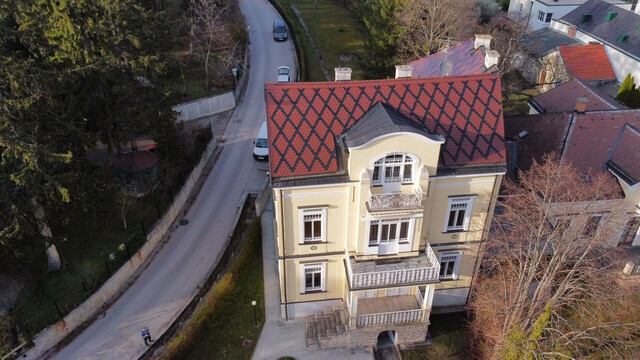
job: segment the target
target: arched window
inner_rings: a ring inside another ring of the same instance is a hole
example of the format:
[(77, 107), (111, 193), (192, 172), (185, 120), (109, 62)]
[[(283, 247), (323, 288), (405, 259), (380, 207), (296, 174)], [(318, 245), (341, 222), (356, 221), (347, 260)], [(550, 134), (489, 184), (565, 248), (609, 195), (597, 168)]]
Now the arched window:
[(373, 185), (380, 185), (386, 183), (411, 183), (413, 180), (413, 167), (416, 162), (412, 156), (400, 153), (388, 155), (375, 161), (373, 169), (372, 182)]

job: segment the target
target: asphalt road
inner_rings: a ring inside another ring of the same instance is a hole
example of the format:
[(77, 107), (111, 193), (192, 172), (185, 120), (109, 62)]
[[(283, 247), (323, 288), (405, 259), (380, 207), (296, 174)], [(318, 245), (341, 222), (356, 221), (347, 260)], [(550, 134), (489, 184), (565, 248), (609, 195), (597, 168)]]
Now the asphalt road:
[(286, 65), (296, 72), (292, 40), (280, 43), (274, 42), (271, 31), (272, 21), (280, 16), (266, 0), (241, 0), (240, 5), (249, 27), (250, 41), (250, 70), (248, 86), (244, 97), (236, 109), (221, 139), (223, 150), (212, 171), (186, 217), (189, 221), (188, 225), (177, 228), (159, 253), (134, 283), (106, 312), (104, 317), (96, 321), (67, 346), (52, 357), (56, 359), (137, 359), (146, 348), (139, 334), (140, 328), (148, 326), (153, 337), (157, 338), (164, 331), (197, 291), (196, 287), (208, 274), (231, 228), (234, 215), (244, 192), (258, 192), (266, 180), (267, 163), (257, 163), (252, 156), (252, 143), (265, 116), (264, 97), (264, 82), (276, 82), (278, 65)]

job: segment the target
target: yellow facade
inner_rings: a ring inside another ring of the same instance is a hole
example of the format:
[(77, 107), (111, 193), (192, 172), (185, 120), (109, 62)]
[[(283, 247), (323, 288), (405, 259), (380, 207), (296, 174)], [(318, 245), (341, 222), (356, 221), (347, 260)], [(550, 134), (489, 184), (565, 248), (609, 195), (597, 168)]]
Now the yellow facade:
[[(273, 185), (276, 244), (282, 303), (292, 307), (282, 311), (289, 317), (298, 317), (317, 310), (311, 303), (325, 301), (340, 302), (350, 307), (353, 317), (358, 312), (353, 299), (381, 298), (388, 296), (415, 296), (429, 311), (434, 297), (445, 306), (464, 306), (478, 263), (477, 258), (481, 241), (485, 239), (503, 172), (494, 170), (477, 171), (472, 175), (438, 174), (438, 164), (442, 142), (414, 133), (399, 132), (381, 136), (357, 147), (349, 148), (345, 163), (345, 174), (338, 183)], [(398, 280), (381, 280), (386, 276), (415, 276), (417, 269), (430, 264), (429, 253), (438, 258), (445, 254), (449, 257), (445, 264), (450, 273), (438, 276), (440, 260), (436, 269), (423, 269), (424, 273), (431, 270), (430, 281), (411, 280), (404, 283)], [(358, 288), (354, 285), (358, 276), (364, 281), (378, 281), (378, 285)], [(385, 182), (398, 167), (402, 173), (402, 180), (395, 183)], [(455, 219), (451, 220), (450, 205), (456, 201), (464, 211), (457, 210)], [(451, 300), (438, 292), (446, 288), (458, 298)], [(402, 165), (386, 164), (387, 159), (394, 157)], [(374, 273), (386, 265), (383, 275)], [(383, 165), (375, 165), (381, 158)], [(395, 266), (403, 270), (390, 270)], [(460, 229), (451, 232), (452, 226)]]

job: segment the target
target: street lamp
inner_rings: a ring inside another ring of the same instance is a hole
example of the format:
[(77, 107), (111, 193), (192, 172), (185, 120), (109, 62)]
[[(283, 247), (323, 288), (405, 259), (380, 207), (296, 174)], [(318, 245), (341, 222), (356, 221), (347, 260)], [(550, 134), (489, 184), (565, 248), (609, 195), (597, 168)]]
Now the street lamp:
[(234, 77), (234, 101), (237, 102), (236, 92), (237, 88), (237, 80), (238, 68), (236, 67), (232, 68), (231, 70)]
[(254, 315), (254, 326), (256, 327), (258, 326), (257, 317), (257, 312), (256, 307), (257, 303), (254, 299), (251, 303), (252, 307), (253, 307)]

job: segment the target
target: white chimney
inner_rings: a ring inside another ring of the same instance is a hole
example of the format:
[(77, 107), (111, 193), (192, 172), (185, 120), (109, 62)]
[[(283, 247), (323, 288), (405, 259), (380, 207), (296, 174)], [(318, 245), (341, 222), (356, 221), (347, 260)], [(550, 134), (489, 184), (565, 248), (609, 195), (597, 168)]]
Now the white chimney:
[(410, 78), (412, 77), (412, 73), (413, 67), (410, 65), (396, 65), (395, 68), (396, 68), (395, 79), (406, 78)]
[(335, 71), (335, 81), (350, 81), (351, 79), (351, 75), (352, 71), (350, 67), (343, 67), (339, 67), (334, 69)]
[(492, 38), (492, 36), (488, 34), (476, 34), (475, 37), (474, 45), (474, 49), (477, 49), (482, 46), (486, 49), (484, 50), (490, 50), (490, 45)]
[(485, 52), (485, 66), (488, 70), (491, 66), (499, 64), (498, 63), (498, 61), (500, 56), (497, 50), (488, 50), (486, 51)]

